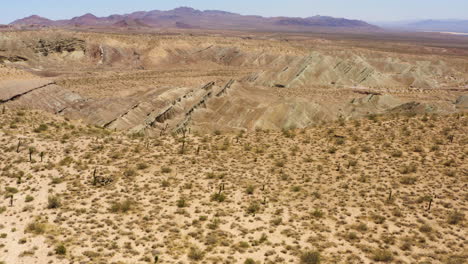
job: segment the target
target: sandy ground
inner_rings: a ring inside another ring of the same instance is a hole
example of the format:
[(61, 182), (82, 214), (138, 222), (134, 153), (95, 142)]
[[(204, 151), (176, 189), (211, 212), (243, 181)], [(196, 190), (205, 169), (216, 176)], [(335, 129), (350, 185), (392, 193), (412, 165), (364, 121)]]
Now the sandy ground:
[(355, 121), (341, 121), (310, 128), (275, 132), (262, 130), (241, 134), (220, 133), (200, 134), (195, 132), (157, 137), (147, 137), (103, 130), (43, 113), (5, 109), (0, 120), (0, 192), (3, 198), (0, 204), (0, 261), (5, 264), (18, 263), (154, 263), (156, 255), (159, 263), (316, 263), (306, 255), (319, 254), (322, 263), (467, 263), (466, 223), (467, 201), (467, 114), (443, 116), (377, 116)]

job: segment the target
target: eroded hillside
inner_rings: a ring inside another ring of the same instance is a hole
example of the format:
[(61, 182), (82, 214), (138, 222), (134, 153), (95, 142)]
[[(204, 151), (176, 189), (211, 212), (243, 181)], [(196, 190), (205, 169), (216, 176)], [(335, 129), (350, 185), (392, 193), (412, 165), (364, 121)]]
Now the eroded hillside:
[[(386, 44), (374, 43), (372, 47), (352, 46), (353, 42), (310, 38), (305, 40), (297, 37), (229, 35), (203, 34), (122, 34), (57, 31), (5, 32), (0, 36), (0, 55), (3, 72), (0, 91), (5, 94), (19, 87), (22, 92), (1, 100), (6, 107), (40, 109), (107, 128), (157, 134), (167, 130), (178, 131), (182, 129), (208, 130), (279, 129), (295, 127), (303, 128), (325, 121), (363, 117), (368, 115), (397, 112), (422, 113), (452, 113), (464, 110), (463, 99), (467, 89), (468, 62), (459, 49), (419, 46), (433, 55), (415, 53), (415, 44), (398, 44), (393, 52)], [(33, 74), (48, 86), (34, 86), (38, 81), (25, 81)]]

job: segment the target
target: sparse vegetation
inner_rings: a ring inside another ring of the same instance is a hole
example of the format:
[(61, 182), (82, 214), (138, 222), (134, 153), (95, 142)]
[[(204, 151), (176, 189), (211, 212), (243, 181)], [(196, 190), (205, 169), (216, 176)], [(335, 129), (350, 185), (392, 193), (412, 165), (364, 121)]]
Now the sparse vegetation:
[(320, 263), (320, 253), (316, 251), (308, 251), (301, 254), (300, 261), (302, 264), (316, 264)]

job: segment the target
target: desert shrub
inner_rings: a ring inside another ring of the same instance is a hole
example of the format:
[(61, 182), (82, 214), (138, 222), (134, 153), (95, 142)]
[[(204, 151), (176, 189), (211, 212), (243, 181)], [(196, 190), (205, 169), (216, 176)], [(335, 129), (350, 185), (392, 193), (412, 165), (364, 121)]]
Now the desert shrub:
[(29, 223), (26, 227), (25, 232), (30, 233), (36, 234), (37, 235), (44, 234), (46, 229), (46, 227), (45, 223), (41, 223), (40, 221), (36, 220), (33, 222)]
[(419, 231), (424, 233), (428, 233), (432, 232), (432, 228), (431, 226), (427, 224), (423, 224), (419, 229)]
[(377, 249), (376, 251), (375, 249), (372, 255), (372, 259), (375, 261), (382, 262), (389, 262), (393, 260), (393, 254), (392, 252), (387, 250)]
[(247, 213), (252, 214), (253, 214), (257, 213), (260, 209), (260, 205), (256, 202), (252, 202), (247, 208)]
[(139, 170), (143, 170), (149, 167), (149, 165), (145, 163), (141, 163), (137, 164), (137, 169)]
[(299, 186), (294, 186), (290, 189), (294, 192), (299, 192), (301, 189), (301, 187)]
[(453, 255), (448, 257), (445, 263), (448, 264), (464, 264), (466, 260), (466, 256), (462, 255)]
[(202, 260), (204, 257), (204, 253), (201, 249), (194, 247), (192, 248), (191, 248), (188, 254), (189, 259), (197, 261)]
[(431, 145), (430, 151), (435, 152), (435, 151), (439, 151), (440, 149), (441, 148), (437, 145), (433, 145), (432, 147)]
[(415, 184), (417, 180), (417, 178), (412, 176), (405, 176), (400, 179), (400, 183), (407, 185)]
[(162, 167), (161, 170), (162, 173), (169, 173), (173, 170), (171, 168), (167, 167)]
[(344, 145), (345, 144), (345, 140), (341, 138), (340, 138), (336, 140), (336, 144), (339, 145)]
[(5, 187), (5, 191), (7, 192), (7, 196), (9, 194), (13, 194), (18, 193), (18, 189), (14, 187)]
[(373, 221), (377, 224), (383, 224), (385, 222), (386, 218), (384, 216), (376, 214), (372, 215), (372, 217)]
[(360, 223), (356, 225), (355, 228), (355, 229), (359, 231), (364, 232), (368, 230), (368, 226), (364, 223)]
[(27, 195), (25, 198), (25, 202), (30, 202), (34, 200), (34, 199), (31, 195)]
[(406, 174), (415, 173), (417, 171), (417, 167), (413, 164), (409, 165), (404, 165), (399, 169), (401, 170), (399, 170), (401, 174)]
[(350, 240), (357, 240), (359, 238), (357, 234), (358, 233), (353, 232), (349, 232), (346, 237)]
[(448, 221), (447, 222), (452, 225), (455, 225), (463, 221), (465, 217), (465, 215), (461, 212), (455, 211), (451, 213), (450, 213), (448, 217)]
[(214, 230), (218, 228), (220, 224), (220, 219), (218, 218), (214, 218), (207, 224), (207, 228)]
[(425, 195), (420, 197), (415, 201), (418, 203), (428, 202), (432, 200), (433, 198), (433, 197), (429, 195)]
[(357, 160), (350, 160), (349, 159), (348, 164), (350, 167), (355, 167), (357, 164)]
[(73, 161), (74, 160), (70, 157), (68, 156), (66, 157), (59, 162), (59, 165), (62, 166), (69, 166)]
[(59, 197), (57, 196), (52, 195), (48, 197), (48, 201), (47, 208), (50, 209), (55, 209), (60, 207), (61, 206), (61, 202)]
[(420, 146), (415, 146), (413, 150), (415, 152), (419, 153), (424, 152), (424, 149)]
[(349, 153), (352, 155), (354, 155), (358, 153), (358, 149), (355, 147), (353, 147), (349, 149)]
[(444, 173), (445, 175), (451, 177), (455, 177), (456, 175), (456, 171), (454, 170), (452, 170), (448, 169), (450, 170), (445, 170)]
[(456, 164), (454, 159), (450, 159), (444, 162), (443, 163), (444, 166), (448, 167), (452, 166)]
[(328, 153), (331, 154), (332, 154), (336, 153), (337, 149), (336, 147), (332, 147), (328, 149)]
[(62, 244), (58, 245), (55, 249), (55, 253), (58, 255), (66, 255), (66, 247)]
[(285, 162), (281, 160), (279, 160), (275, 162), (275, 165), (278, 167), (284, 167), (285, 166)]
[(255, 260), (251, 259), (253, 258), (249, 258), (245, 260), (244, 263), (245, 264), (255, 264), (256, 263)]
[(320, 263), (320, 253), (316, 251), (306, 251), (308, 252), (303, 252), (300, 257), (300, 263), (305, 264), (316, 264)]
[(123, 174), (123, 175), (127, 177), (131, 177), (136, 175), (136, 171), (134, 169), (130, 168), (129, 168), (125, 170)]
[(287, 138), (294, 138), (295, 136), (294, 131), (291, 129), (283, 129), (282, 132), (283, 136)]
[(48, 126), (45, 124), (41, 124), (41, 125), (33, 130), (33, 132), (38, 133), (40, 133), (48, 130)]
[(276, 218), (275, 218), (270, 221), (271, 224), (275, 226), (277, 226), (281, 224), (282, 222), (282, 218), (280, 217)]
[(250, 195), (252, 195), (254, 193), (255, 187), (253, 185), (249, 185), (246, 189), (246, 193)]
[(169, 187), (170, 185), (170, 181), (166, 179), (161, 182), (161, 186), (165, 188), (165, 187)]
[(214, 201), (221, 202), (225, 201), (226, 197), (224, 193), (215, 193), (211, 196), (211, 200)]
[(241, 248), (245, 248), (243, 249), (248, 248), (250, 247), (250, 244), (249, 243), (245, 241), (241, 241), (240, 243), (239, 241), (239, 247)]
[(134, 205), (134, 203), (132, 200), (128, 199), (122, 202), (114, 202), (111, 206), (109, 210), (113, 213), (125, 213), (133, 209)]
[(188, 204), (185, 198), (183, 197), (182, 197), (178, 200), (177, 201), (177, 207), (182, 208), (187, 207)]
[(394, 157), (398, 158), (403, 156), (403, 152), (400, 150), (396, 150), (392, 152), (391, 155), (393, 157)]
[(324, 212), (319, 209), (315, 209), (311, 214), (313, 217), (318, 218), (322, 218), (324, 216)]

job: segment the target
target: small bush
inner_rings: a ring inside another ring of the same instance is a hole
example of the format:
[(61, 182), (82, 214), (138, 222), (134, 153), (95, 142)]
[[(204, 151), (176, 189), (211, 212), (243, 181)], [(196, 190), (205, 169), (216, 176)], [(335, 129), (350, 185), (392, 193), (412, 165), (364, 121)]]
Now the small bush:
[(389, 262), (393, 260), (393, 254), (392, 252), (387, 250), (378, 249), (373, 252), (372, 258), (374, 261), (383, 262)]
[(301, 189), (301, 187), (299, 186), (294, 186), (290, 189), (294, 192), (299, 192)]
[(5, 187), (6, 192), (9, 194), (13, 194), (18, 193), (18, 189), (14, 187)]
[(34, 199), (31, 195), (27, 195), (25, 199), (25, 202), (30, 202), (34, 200)]
[(331, 154), (332, 154), (336, 153), (337, 149), (338, 148), (332, 147), (328, 149), (328, 153)]
[(162, 167), (161, 170), (162, 173), (169, 173), (173, 170), (171, 168), (167, 167)]
[(148, 164), (144, 163), (140, 163), (138, 164), (137, 165), (137, 169), (140, 170), (144, 170), (148, 168), (149, 166)]
[(385, 222), (386, 218), (384, 216), (375, 214), (373, 215), (372, 216), (373, 221), (377, 224), (383, 224)]
[(48, 130), (48, 126), (45, 124), (41, 124), (41, 125), (33, 130), (36, 133), (40, 133)]
[(398, 158), (403, 156), (403, 152), (399, 150), (396, 150), (392, 152), (391, 155), (393, 157), (394, 157)]
[(60, 207), (61, 205), (61, 204), (60, 200), (58, 196), (49, 196), (48, 199), (48, 203), (47, 208), (50, 209), (55, 209)]
[(123, 175), (127, 177), (131, 177), (136, 175), (136, 171), (134, 169), (130, 168), (128, 169), (126, 169), (123, 174)]
[(415, 177), (409, 176), (405, 176), (401, 178), (400, 182), (403, 184), (408, 185), (415, 184), (417, 180), (417, 178)]
[(300, 263), (305, 264), (316, 264), (320, 263), (320, 253), (316, 251), (308, 251), (303, 253), (302, 253), (300, 257)]
[(432, 227), (426, 224), (422, 225), (419, 229), (419, 231), (424, 233), (428, 233), (432, 232)]
[(45, 224), (40, 222), (37, 219), (36, 221), (29, 223), (26, 227), (25, 232), (32, 233), (37, 235), (44, 234), (46, 229), (46, 225)]
[(191, 248), (188, 254), (189, 259), (197, 261), (202, 260), (204, 257), (204, 253), (201, 249), (194, 247), (195, 248)]
[(58, 245), (55, 249), (55, 253), (58, 255), (66, 255), (66, 247), (62, 244)]
[(260, 205), (256, 202), (252, 202), (247, 208), (247, 213), (252, 214), (253, 214), (257, 213), (260, 209)]
[(251, 259), (253, 258), (249, 258), (245, 260), (244, 263), (245, 264), (255, 264), (256, 263), (255, 260)]
[(452, 225), (455, 225), (463, 221), (465, 217), (466, 216), (462, 213), (457, 211), (453, 211), (455, 212), (450, 213), (448, 217), (448, 223)]
[(252, 195), (254, 193), (255, 187), (253, 185), (249, 185), (246, 189), (246, 193), (250, 195)]
[(313, 217), (318, 218), (322, 218), (324, 216), (324, 212), (319, 209), (315, 209), (311, 214)]
[(180, 198), (177, 202), (177, 207), (182, 208), (187, 207), (188, 205), (188, 204), (185, 198), (181, 197), (183, 198)]
[(211, 200), (214, 201), (221, 202), (225, 201), (226, 197), (224, 193), (215, 193), (211, 196)]
[(134, 203), (132, 200), (128, 199), (122, 202), (116, 202), (112, 204), (109, 210), (114, 213), (125, 213), (129, 211), (134, 207)]
[(400, 169), (400, 173), (402, 174), (406, 174), (415, 173), (417, 171), (417, 167), (414, 165), (403, 165)]

